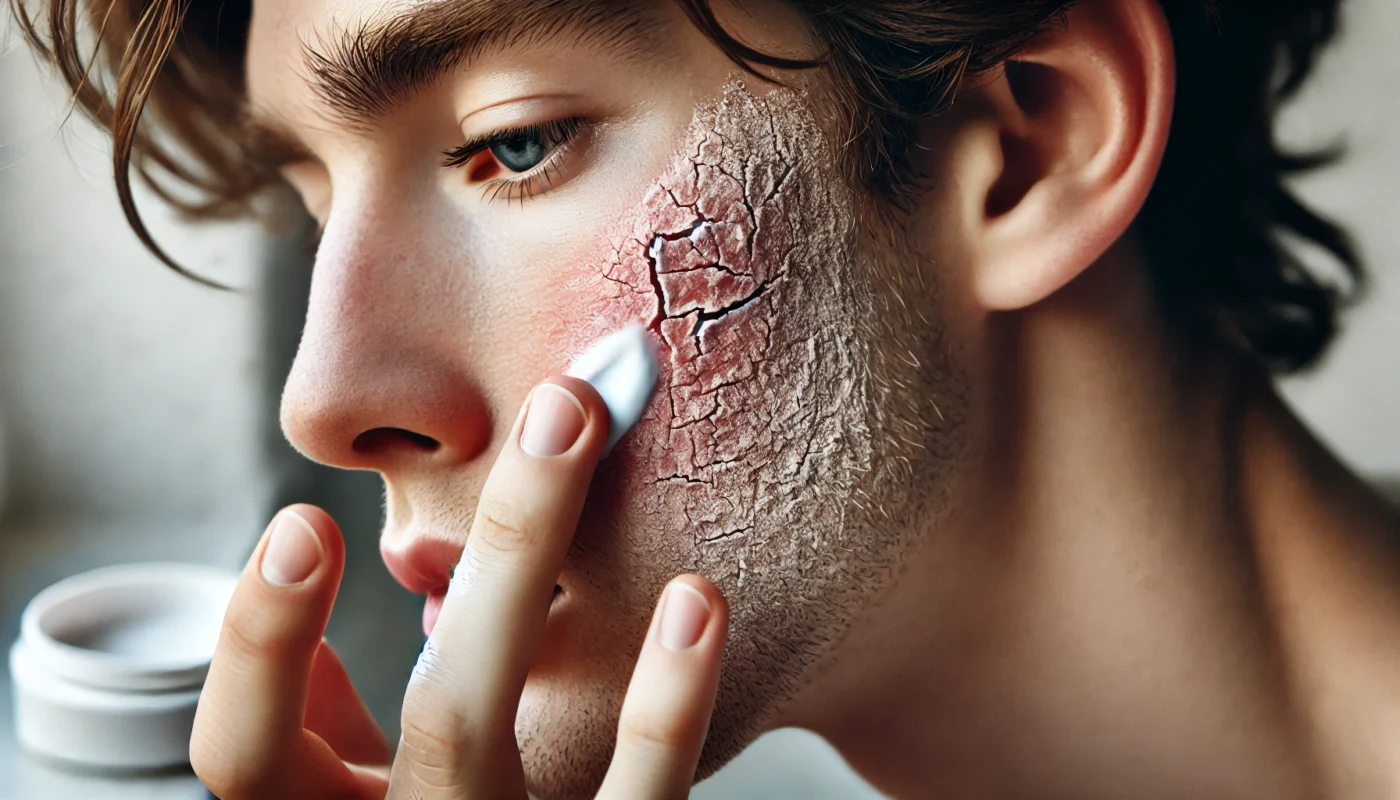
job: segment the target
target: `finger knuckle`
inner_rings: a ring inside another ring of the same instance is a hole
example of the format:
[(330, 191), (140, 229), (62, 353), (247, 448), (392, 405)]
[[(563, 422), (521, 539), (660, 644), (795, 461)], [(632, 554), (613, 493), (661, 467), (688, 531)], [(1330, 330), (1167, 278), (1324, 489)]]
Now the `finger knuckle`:
[(686, 747), (693, 736), (692, 726), (668, 716), (643, 712), (622, 715), (619, 725), (619, 738), (624, 741), (649, 748), (672, 750)]
[(536, 548), (543, 536), (542, 528), (533, 517), (518, 505), (500, 501), (489, 501), (483, 500), (478, 508), (476, 525), (472, 533), (478, 547), (488, 552), (501, 555), (517, 554)]
[(468, 733), (465, 719), (460, 713), (441, 704), (409, 698), (405, 703), (401, 719), (401, 744), (405, 754), (421, 781), (435, 782), (434, 776), (441, 780), (442, 786), (450, 785), (454, 776), (461, 774), (477, 750), (474, 737)]

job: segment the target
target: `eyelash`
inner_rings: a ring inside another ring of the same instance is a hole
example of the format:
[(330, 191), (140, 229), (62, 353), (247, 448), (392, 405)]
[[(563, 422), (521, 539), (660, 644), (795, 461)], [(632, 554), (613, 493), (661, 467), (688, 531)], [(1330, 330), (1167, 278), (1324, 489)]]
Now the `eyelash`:
[(539, 164), (513, 177), (492, 179), (483, 184), (483, 197), (488, 203), (504, 199), (507, 203), (523, 202), (533, 197), (541, 188), (548, 189), (554, 185), (551, 170), (557, 177), (559, 163), (585, 127), (586, 121), (581, 117), (571, 117), (532, 125), (512, 127), (478, 137), (444, 153), (443, 167), (464, 168), (477, 156), (500, 144), (525, 137), (538, 137), (558, 142)]

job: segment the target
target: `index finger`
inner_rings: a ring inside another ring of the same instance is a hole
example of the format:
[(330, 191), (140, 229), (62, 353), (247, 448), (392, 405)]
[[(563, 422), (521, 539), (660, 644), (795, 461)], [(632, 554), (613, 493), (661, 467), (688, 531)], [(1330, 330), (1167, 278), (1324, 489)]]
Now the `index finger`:
[(404, 701), (400, 749), (391, 780), (391, 790), (436, 788), (448, 796), (494, 794), (524, 785), (514, 731), (515, 714), (553, 596), (553, 590), (609, 430), (608, 408), (585, 381), (560, 376), (537, 386), (524, 406), (483, 488), (467, 543), (446, 595), (442, 611), (414, 671)]

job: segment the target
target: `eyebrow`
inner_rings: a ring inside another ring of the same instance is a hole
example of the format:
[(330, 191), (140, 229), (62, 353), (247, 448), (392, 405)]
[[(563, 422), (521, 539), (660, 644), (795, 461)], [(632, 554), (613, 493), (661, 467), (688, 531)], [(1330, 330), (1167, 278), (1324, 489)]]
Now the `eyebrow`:
[(434, 0), (367, 20), (312, 42), (302, 41), (309, 82), (341, 124), (366, 129), (420, 90), (491, 49), (564, 42), (612, 50), (626, 59), (652, 48), (657, 18), (638, 0)]

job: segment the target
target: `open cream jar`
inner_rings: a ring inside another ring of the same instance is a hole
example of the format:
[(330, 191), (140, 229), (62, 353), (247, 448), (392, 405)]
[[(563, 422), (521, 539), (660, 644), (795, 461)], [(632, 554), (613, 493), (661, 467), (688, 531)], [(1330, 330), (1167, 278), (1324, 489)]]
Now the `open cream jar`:
[(154, 563), (103, 568), (61, 580), (33, 597), (22, 615), (20, 637), (11, 649), (10, 662), (17, 735), (22, 746), (32, 754), (91, 770), (118, 772), (152, 770), (186, 764), (195, 708), (214, 651), (225, 610), (238, 576), (233, 573), (195, 565)]

